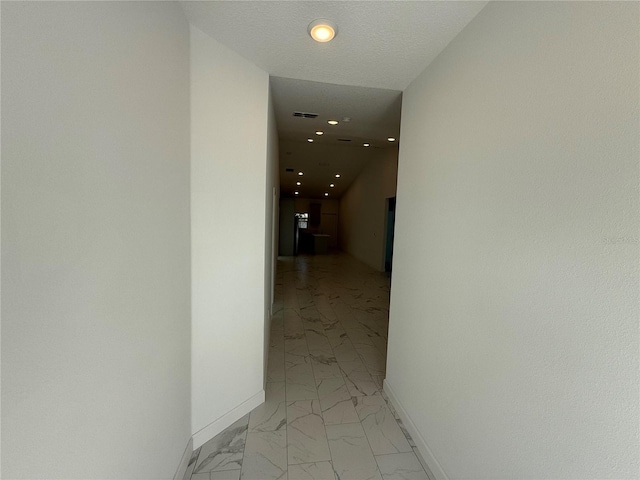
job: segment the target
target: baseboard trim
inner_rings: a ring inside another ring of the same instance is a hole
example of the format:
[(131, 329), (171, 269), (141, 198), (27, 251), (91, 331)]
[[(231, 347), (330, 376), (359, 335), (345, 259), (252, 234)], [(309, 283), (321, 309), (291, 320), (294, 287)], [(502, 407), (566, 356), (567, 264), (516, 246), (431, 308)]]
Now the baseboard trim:
[(228, 412), (197, 432), (193, 434), (192, 438), (193, 442), (193, 450), (197, 449), (209, 440), (260, 405), (265, 402), (265, 392), (264, 389), (259, 392)]
[(396, 395), (390, 383), (385, 379), (383, 388), (389, 400), (392, 404), (415, 443), (419, 454), (422, 456), (422, 459), (430, 471), (429, 473), (433, 475), (436, 480), (450, 480), (442, 467), (433, 454), (427, 443), (418, 430)]
[(193, 440), (191, 437), (188, 442), (187, 446), (184, 452), (177, 470), (173, 478), (175, 480), (183, 480), (185, 476), (188, 466), (190, 460), (193, 452)]

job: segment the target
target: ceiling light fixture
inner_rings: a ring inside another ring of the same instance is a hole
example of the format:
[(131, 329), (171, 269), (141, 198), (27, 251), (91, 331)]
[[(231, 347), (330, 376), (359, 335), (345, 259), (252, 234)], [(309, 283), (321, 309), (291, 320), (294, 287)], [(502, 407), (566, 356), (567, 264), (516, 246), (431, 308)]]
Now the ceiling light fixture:
[(337, 27), (333, 23), (328, 20), (324, 19), (317, 19), (310, 23), (308, 27), (308, 32), (312, 38), (316, 41), (321, 43), (325, 43), (330, 41), (336, 36), (337, 32)]
[(337, 125), (339, 122), (336, 120), (328, 120), (328, 122), (327, 123), (331, 125)]
[(308, 138), (307, 140), (309, 143), (313, 143), (314, 140), (312, 138)]
[(299, 171), (301, 172), (298, 172), (299, 177), (300, 176), (303, 176), (304, 175), (303, 172)]
[(330, 194), (327, 192), (326, 191), (324, 195), (327, 196)]
[(335, 186), (335, 184), (331, 183), (329, 186), (332, 188), (336, 187)]
[(297, 183), (296, 181), (296, 185), (299, 186), (301, 185), (301, 182), (298, 181)]
[(294, 192), (295, 195), (299, 195), (299, 192), (297, 191)]
[(315, 134), (320, 136), (321, 135), (325, 134), (324, 133), (323, 131), (316, 131)]
[(371, 145), (368, 143), (364, 143), (363, 145), (364, 147), (368, 147)]
[(396, 141), (396, 138), (392, 137), (388, 137), (388, 139), (386, 139), (390, 142), (392, 142)]
[(340, 174), (336, 174), (335, 176), (336, 178), (340, 178), (342, 176)]

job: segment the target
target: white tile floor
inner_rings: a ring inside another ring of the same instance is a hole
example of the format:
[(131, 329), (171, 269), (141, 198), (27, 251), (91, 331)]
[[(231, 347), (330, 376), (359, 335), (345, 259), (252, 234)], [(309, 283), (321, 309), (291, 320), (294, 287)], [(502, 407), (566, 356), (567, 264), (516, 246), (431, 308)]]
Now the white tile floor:
[(266, 395), (266, 402), (194, 452), (185, 480), (370, 480), (430, 480), (416, 456), (415, 445), (381, 391), (385, 374), (389, 297), (389, 278), (344, 254), (288, 257), (279, 259), (277, 267), (276, 300), (272, 322)]

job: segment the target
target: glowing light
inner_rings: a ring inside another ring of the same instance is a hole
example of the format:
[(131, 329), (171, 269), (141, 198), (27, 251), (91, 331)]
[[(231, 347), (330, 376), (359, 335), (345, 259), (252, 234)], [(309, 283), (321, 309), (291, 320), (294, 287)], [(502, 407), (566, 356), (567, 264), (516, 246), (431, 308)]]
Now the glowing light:
[(337, 28), (332, 23), (327, 20), (323, 19), (319, 19), (310, 23), (308, 27), (308, 31), (311, 37), (316, 41), (321, 43), (325, 43), (331, 41), (335, 36), (337, 32)]

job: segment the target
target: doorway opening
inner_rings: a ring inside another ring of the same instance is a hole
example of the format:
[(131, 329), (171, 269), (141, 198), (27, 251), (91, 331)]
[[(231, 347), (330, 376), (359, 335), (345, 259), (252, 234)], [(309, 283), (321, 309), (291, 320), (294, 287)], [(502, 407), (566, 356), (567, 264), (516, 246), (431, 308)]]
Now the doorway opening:
[(387, 199), (386, 200), (386, 210), (385, 233), (385, 272), (392, 272), (393, 251), (394, 235), (395, 219), (396, 197), (392, 197)]

